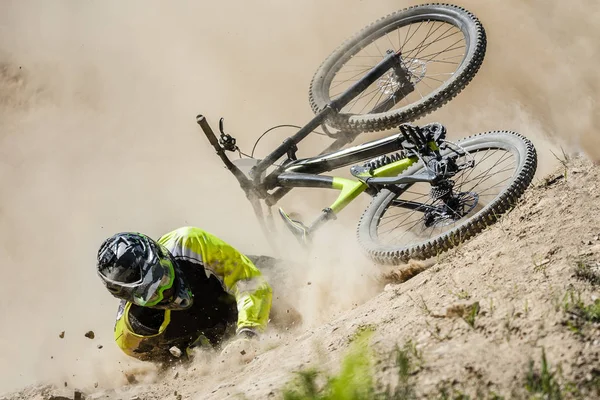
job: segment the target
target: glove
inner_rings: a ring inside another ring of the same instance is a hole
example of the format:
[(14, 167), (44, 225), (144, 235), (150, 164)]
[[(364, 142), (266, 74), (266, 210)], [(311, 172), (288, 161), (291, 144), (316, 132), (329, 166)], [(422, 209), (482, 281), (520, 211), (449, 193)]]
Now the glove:
[(258, 336), (256, 332), (250, 329), (245, 328), (240, 331), (235, 339), (225, 346), (221, 353), (221, 357), (232, 359), (244, 363), (248, 363), (253, 360), (257, 352), (257, 344)]

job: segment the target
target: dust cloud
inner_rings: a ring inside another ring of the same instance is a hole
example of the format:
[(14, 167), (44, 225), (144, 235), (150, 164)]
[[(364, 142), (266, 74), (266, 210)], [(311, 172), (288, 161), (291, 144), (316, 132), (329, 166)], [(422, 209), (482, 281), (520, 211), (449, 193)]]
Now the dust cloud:
[[(122, 370), (140, 366), (120, 354), (111, 341), (116, 301), (105, 291), (93, 272), (98, 243), (116, 231), (135, 230), (156, 236), (182, 225), (199, 225), (248, 253), (271, 253), (240, 190), (219, 163), (194, 122), (195, 114), (204, 113), (213, 125), (224, 115), (227, 129), (238, 138), (241, 147), (248, 150), (260, 133), (279, 123), (302, 124), (312, 116), (305, 93), (315, 68), (348, 35), (381, 16), (417, 2), (378, 1), (282, 2), (269, 1), (197, 2), (119, 1), (90, 2), (1, 1), (0, 6), (0, 196), (0, 257), (4, 280), (0, 308), (4, 319), (0, 335), (0, 393), (37, 381), (66, 382), (70, 385), (111, 387), (123, 383)], [(488, 54), (480, 73), (462, 95), (426, 120), (442, 120), (455, 138), (490, 129), (515, 129), (534, 139), (549, 167), (554, 161), (548, 150), (563, 146), (598, 157), (596, 95), (598, 87), (597, 4), (589, 0), (572, 2), (511, 0), (500, 2), (458, 1), (479, 16), (488, 31)], [(306, 269), (292, 273), (300, 288), (295, 300), (308, 323), (317, 324), (374, 294), (373, 268), (358, 252), (353, 237), (357, 215), (368, 199), (361, 200), (321, 234), (321, 246), (308, 256), (297, 256)], [(316, 137), (300, 150), (306, 154), (324, 141)], [(283, 203), (288, 207), (298, 207), (299, 194)], [(313, 197), (307, 204), (322, 208), (321, 197)], [(264, 149), (282, 138), (276, 135), (262, 144)], [(83, 336), (90, 328), (97, 334), (93, 341)]]

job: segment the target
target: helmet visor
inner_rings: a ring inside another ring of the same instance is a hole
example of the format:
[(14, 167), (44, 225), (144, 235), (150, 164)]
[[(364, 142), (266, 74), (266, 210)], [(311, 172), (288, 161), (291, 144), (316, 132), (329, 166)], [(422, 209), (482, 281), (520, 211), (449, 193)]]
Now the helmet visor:
[(175, 279), (175, 273), (172, 261), (166, 257), (160, 259), (159, 264), (154, 267), (132, 291), (132, 302), (140, 306), (149, 307), (155, 306), (172, 296), (171, 290)]

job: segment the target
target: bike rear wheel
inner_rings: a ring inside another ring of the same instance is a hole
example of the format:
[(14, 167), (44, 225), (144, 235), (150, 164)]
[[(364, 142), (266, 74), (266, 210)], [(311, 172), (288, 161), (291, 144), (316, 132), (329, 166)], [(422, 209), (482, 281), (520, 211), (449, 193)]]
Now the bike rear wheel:
[(407, 8), (389, 15), (368, 26), (346, 41), (327, 58), (315, 73), (310, 86), (309, 98), (312, 109), (316, 114), (324, 109), (329, 102), (357, 81), (386, 55), (386, 50), (401, 51), (403, 67), (414, 89), (409, 93), (408, 87), (403, 85), (399, 76), (392, 70), (366, 89), (327, 123), (339, 129), (362, 132), (377, 131), (394, 128), (402, 123), (414, 120), (440, 107), (459, 93), (472, 79), (482, 63), (486, 47), (485, 29), (474, 15), (461, 7), (441, 4), (429, 4)]
[[(357, 231), (359, 242), (371, 259), (382, 264), (398, 264), (413, 259), (428, 259), (464, 242), (495, 222), (500, 216), (511, 208), (530, 184), (536, 169), (537, 159), (534, 146), (529, 140), (514, 132), (499, 131), (476, 135), (456, 143), (471, 154), (475, 162), (474, 167), (463, 170), (453, 177), (454, 184), (453, 191), (460, 200), (453, 210), (456, 214), (449, 216), (441, 212), (443, 206), (428, 183), (401, 185), (381, 190), (374, 198), (360, 220)], [(423, 172), (424, 166), (419, 162), (404, 173), (410, 175)], [(450, 155), (450, 150), (444, 150), (444, 155)]]

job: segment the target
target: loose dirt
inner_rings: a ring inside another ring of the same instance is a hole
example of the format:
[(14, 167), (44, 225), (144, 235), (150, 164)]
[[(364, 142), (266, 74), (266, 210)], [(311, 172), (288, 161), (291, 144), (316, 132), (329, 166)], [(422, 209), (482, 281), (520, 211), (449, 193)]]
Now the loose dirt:
[[(379, 270), (360, 255), (353, 238), (357, 218), (369, 199), (359, 201), (321, 235), (322, 248), (303, 256), (290, 242), (288, 250), (303, 267), (284, 274), (296, 289), (285, 296), (303, 316), (303, 326), (272, 333), (262, 341), (258, 357), (246, 366), (222, 362), (215, 354), (199, 354), (192, 367), (160, 372), (152, 365), (135, 362), (121, 354), (111, 340), (117, 302), (104, 291), (93, 270), (98, 243), (114, 232), (133, 229), (155, 236), (182, 225), (199, 225), (251, 254), (271, 253), (242, 194), (212, 152), (193, 121), (200, 111), (214, 124), (223, 114), (227, 128), (247, 150), (262, 131), (278, 123), (302, 123), (311, 117), (305, 91), (316, 66), (346, 37), (382, 15), (419, 2), (308, 1), (276, 4), (269, 1), (165, 4), (157, 1), (83, 3), (9, 0), (0, 3), (0, 166), (0, 259), (6, 280), (0, 302), (4, 322), (0, 330), (0, 390), (9, 398), (73, 398), (75, 387), (91, 398), (223, 398), (244, 395), (249, 398), (281, 397), (280, 388), (301, 368), (315, 365), (335, 371), (351, 336), (362, 326), (375, 326), (372, 345), (382, 353), (411, 339), (423, 353), (423, 367), (414, 375), (420, 396), (435, 395), (444, 387), (473, 394), (479, 388), (513, 397), (523, 396), (523, 376), (530, 358), (539, 363), (543, 347), (553, 368), (561, 366), (564, 381), (579, 383), (596, 380), (598, 365), (598, 327), (585, 325), (578, 334), (564, 301), (577, 292), (587, 304), (597, 296), (597, 288), (573, 276), (577, 262), (599, 262), (598, 167), (579, 158), (544, 180), (566, 154), (585, 153), (589, 159), (598, 160), (598, 117), (596, 97), (600, 80), (597, 21), (600, 9), (596, 1), (563, 2), (542, 0), (501, 2), (458, 1), (480, 17), (488, 33), (488, 54), (479, 75), (459, 97), (421, 122), (443, 121), (454, 138), (492, 129), (514, 129), (533, 139), (541, 158), (537, 182), (517, 208), (497, 225), (440, 259), (395, 270)], [(291, 211), (316, 213), (331, 196), (300, 191), (282, 204)], [(282, 131), (259, 145), (259, 156), (291, 131)], [(323, 139), (314, 138), (301, 148), (301, 155), (322, 147)], [(465, 321), (476, 302), (480, 306), (472, 327)], [(14, 391), (36, 382), (53, 385)], [(385, 383), (392, 368), (379, 375)], [(84, 337), (93, 330), (94, 341)]]

